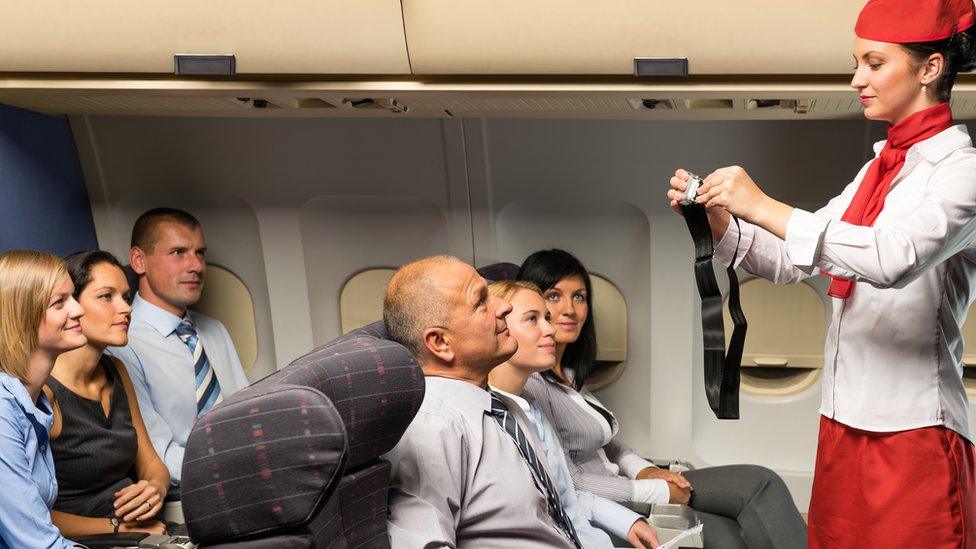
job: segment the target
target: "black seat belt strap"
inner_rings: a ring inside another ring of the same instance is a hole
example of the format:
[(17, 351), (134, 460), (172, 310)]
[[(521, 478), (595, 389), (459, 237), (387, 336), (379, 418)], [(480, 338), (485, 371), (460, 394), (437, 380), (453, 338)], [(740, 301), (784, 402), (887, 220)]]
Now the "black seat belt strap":
[[(738, 279), (734, 267), (739, 241), (731, 264), (727, 269), (729, 281), (729, 309), (733, 324), (733, 331), (726, 352), (723, 313), (723, 297), (713, 270), (714, 249), (711, 230), (704, 205), (694, 202), (701, 179), (692, 175), (686, 197), (680, 206), (695, 245), (695, 275), (702, 306), (702, 320), (704, 372), (705, 389), (708, 403), (718, 419), (739, 419), (739, 390), (741, 362), (747, 328), (747, 321), (741, 308)], [(738, 226), (738, 218), (731, 218)]]

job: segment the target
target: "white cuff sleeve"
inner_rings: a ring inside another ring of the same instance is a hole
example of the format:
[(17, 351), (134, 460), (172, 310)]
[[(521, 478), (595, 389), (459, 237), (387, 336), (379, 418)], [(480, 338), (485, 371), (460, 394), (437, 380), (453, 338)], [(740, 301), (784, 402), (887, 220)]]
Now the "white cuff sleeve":
[(630, 529), (637, 520), (643, 519), (643, 516), (624, 506), (600, 497), (596, 497), (592, 511), (591, 522), (602, 530), (606, 531), (623, 540), (626, 540)]
[(739, 220), (738, 225), (734, 219), (730, 219), (728, 227), (722, 238), (718, 243), (714, 245), (714, 251), (713, 256), (716, 261), (727, 267), (734, 261), (737, 268), (744, 258), (751, 245), (755, 234), (755, 227), (749, 223)]
[(627, 454), (618, 460), (617, 464), (619, 467), (621, 473), (632, 480), (643, 470), (648, 467), (655, 468), (657, 466), (635, 454)]
[(794, 209), (787, 224), (786, 239), (787, 254), (791, 263), (798, 268), (808, 271), (817, 265), (820, 259), (822, 243), (830, 219), (799, 209)]
[(644, 479), (642, 480), (632, 480), (633, 492), (633, 502), (652, 504), (661, 503), (669, 503), (670, 499), (670, 491), (666, 480), (660, 479)]

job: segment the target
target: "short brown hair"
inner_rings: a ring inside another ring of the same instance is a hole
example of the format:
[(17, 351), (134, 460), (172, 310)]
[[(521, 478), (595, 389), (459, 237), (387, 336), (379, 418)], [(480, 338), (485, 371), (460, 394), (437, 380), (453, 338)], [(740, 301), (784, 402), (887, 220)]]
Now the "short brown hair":
[(59, 284), (67, 275), (67, 268), (62, 260), (48, 253), (32, 250), (12, 250), (0, 254), (0, 369), (24, 382), (28, 382), (28, 359), (38, 344), (38, 330), (47, 308), (49, 299)]
[(542, 296), (542, 290), (533, 282), (521, 280), (502, 280), (490, 284), (488, 290), (490, 295), (509, 301), (519, 290), (530, 290)]
[(130, 242), (130, 246), (139, 248), (148, 253), (152, 253), (154, 247), (159, 238), (158, 227), (162, 222), (171, 222), (179, 224), (191, 229), (196, 229), (201, 226), (198, 220), (191, 214), (185, 211), (173, 208), (159, 207), (150, 210), (142, 214), (134, 224)]

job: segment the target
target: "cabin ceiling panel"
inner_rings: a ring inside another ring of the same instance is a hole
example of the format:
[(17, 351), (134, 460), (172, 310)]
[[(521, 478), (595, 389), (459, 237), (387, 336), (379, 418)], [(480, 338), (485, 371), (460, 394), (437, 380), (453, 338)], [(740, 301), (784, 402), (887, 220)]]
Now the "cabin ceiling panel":
[(690, 74), (838, 74), (850, 72), (854, 22), (862, 3), (849, 0), (825, 0), (814, 2), (752, 0), (695, 2), (675, 2), (663, 0), (610, 0), (602, 2), (567, 2), (556, 0), (403, 0), (403, 15), (413, 74), (572, 74), (576, 75), (633, 74), (635, 57), (688, 57)]
[(190, 0), (172, 0), (168, 2), (119, 2), (111, 0), (68, 1), (64, 0), (32, 0), (24, 2), (6, 2), (0, 24), (0, 72), (174, 73), (174, 54), (234, 54), (238, 74), (410, 74), (399, 0), (340, 1), (336, 0), (292, 0), (278, 4), (249, 0), (215, 0), (203, 3)]

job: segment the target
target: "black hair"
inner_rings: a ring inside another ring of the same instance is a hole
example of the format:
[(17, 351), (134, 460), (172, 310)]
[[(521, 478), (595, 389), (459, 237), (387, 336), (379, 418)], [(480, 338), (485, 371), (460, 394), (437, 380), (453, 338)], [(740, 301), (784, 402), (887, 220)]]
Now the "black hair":
[(131, 247), (138, 247), (148, 253), (152, 252), (157, 239), (156, 227), (161, 223), (167, 221), (178, 223), (192, 229), (200, 228), (200, 222), (191, 214), (185, 211), (173, 208), (159, 207), (147, 211), (138, 218), (133, 227), (130, 243)]
[[(574, 371), (573, 385), (576, 390), (582, 390), (595, 364), (597, 347), (592, 299), (592, 286), (589, 273), (577, 258), (564, 250), (552, 249), (536, 252), (527, 257), (519, 269), (516, 279), (535, 283), (545, 294), (563, 279), (578, 276), (583, 280), (586, 291), (586, 299), (588, 310), (587, 318), (576, 341), (567, 345), (562, 358), (561, 367), (570, 368)], [(562, 383), (551, 370), (543, 373), (546, 378)]]
[(77, 299), (86, 286), (91, 282), (91, 274), (92, 270), (96, 265), (103, 264), (108, 264), (116, 267), (124, 271), (122, 266), (116, 257), (110, 253), (106, 251), (96, 249), (74, 253), (67, 256), (64, 259), (70, 277), (74, 285), (74, 297)]
[(917, 64), (921, 65), (932, 55), (938, 53), (944, 57), (944, 64), (942, 73), (932, 85), (935, 96), (942, 102), (948, 102), (951, 98), (951, 91), (958, 73), (963, 72), (969, 72), (976, 69), (976, 25), (947, 39), (937, 41), (901, 44)]

